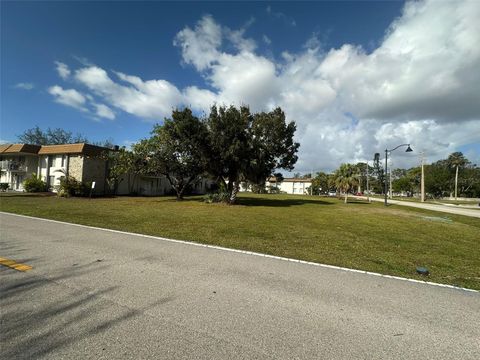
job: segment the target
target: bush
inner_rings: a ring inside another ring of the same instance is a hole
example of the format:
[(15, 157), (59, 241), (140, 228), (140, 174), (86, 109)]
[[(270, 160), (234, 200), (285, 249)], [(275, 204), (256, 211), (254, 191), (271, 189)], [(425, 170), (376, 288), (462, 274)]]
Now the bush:
[(58, 196), (66, 197), (75, 196), (84, 197), (89, 196), (91, 189), (91, 182), (81, 182), (77, 180), (71, 176), (67, 176), (60, 179), (60, 184), (57, 188)]
[(204, 196), (204, 202), (209, 203), (214, 203), (227, 202), (229, 198), (229, 196), (228, 192), (217, 192), (213, 193), (210, 193)]
[(251, 187), (252, 192), (258, 194), (263, 194), (267, 193), (267, 189), (265, 188), (265, 184), (252, 184)]
[(9, 188), (9, 184), (7, 183), (0, 183), (0, 191), (6, 192), (5, 191)]
[(23, 184), (25, 191), (30, 192), (45, 192), (49, 190), (45, 181), (41, 180), (40, 176), (38, 176), (34, 173), (33, 173), (30, 178), (26, 179)]

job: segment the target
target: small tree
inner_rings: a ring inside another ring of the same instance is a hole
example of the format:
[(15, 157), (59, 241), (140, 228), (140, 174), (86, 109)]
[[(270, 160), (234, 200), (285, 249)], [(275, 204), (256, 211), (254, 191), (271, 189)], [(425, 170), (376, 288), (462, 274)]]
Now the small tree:
[(464, 168), (469, 162), (461, 152), (455, 152), (451, 154), (450, 154), (447, 160), (447, 162), (450, 168), (454, 168), (455, 170), (455, 183), (454, 188), (455, 200), (457, 200), (458, 179), (459, 169), (460, 168)]
[(207, 130), (205, 124), (192, 114), (190, 109), (186, 108), (182, 110), (173, 110), (171, 119), (165, 119), (164, 124), (156, 126), (152, 132), (152, 137), (135, 146), (142, 147), (147, 154), (147, 172), (153, 174), (163, 174), (168, 180), (177, 195), (177, 200), (182, 200), (185, 193), (191, 184), (198, 180), (205, 168), (205, 158), (207, 142)]
[(345, 205), (348, 200), (348, 193), (354, 186), (358, 186), (359, 178), (358, 174), (356, 173), (356, 169), (353, 165), (349, 164), (342, 164), (339, 169), (336, 170), (335, 175), (335, 181), (337, 188), (344, 192), (345, 196)]

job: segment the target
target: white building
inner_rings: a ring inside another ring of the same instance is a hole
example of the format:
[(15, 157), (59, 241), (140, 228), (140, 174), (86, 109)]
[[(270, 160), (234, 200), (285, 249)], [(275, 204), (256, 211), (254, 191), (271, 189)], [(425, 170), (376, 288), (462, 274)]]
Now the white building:
[[(298, 178), (285, 178), (281, 181), (277, 182), (276, 177), (270, 177), (265, 183), (265, 188), (268, 192), (271, 189), (278, 189), (279, 192), (288, 194), (292, 194), (303, 195), (310, 194), (310, 188), (312, 184), (312, 179)], [(240, 191), (246, 191), (248, 192), (253, 191), (251, 185), (246, 183), (241, 183)]]
[(278, 183), (275, 177), (270, 177), (266, 182), (266, 187), (269, 188), (269, 187), (278, 188), (280, 192), (283, 192), (289, 194), (296, 194), (300, 195), (309, 194), (309, 189), (312, 185), (312, 179), (298, 178), (285, 178)]

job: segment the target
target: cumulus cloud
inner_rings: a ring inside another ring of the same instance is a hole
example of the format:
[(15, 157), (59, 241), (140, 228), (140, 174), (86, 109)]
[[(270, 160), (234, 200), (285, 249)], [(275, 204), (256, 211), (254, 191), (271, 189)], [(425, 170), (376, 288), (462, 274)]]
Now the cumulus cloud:
[[(119, 72), (109, 72), (97, 66), (87, 64), (74, 72), (74, 79), (108, 106), (145, 119), (160, 120), (171, 113), (172, 108), (185, 105), (206, 112), (212, 104), (248, 104), (253, 111), (269, 110), (277, 106), (283, 107), (289, 120), (295, 120), (298, 128), (296, 136), (301, 145), (297, 171), (332, 170), (342, 162), (364, 161), (373, 158), (373, 154), (402, 143), (411, 143), (415, 151), (425, 150), (431, 161), (445, 156), (465, 144), (480, 143), (480, 40), (480, 4), (474, 1), (454, 2), (436, 2), (429, 0), (406, 3), (401, 15), (388, 28), (380, 45), (370, 52), (355, 44), (345, 44), (339, 48), (325, 49), (321, 47), (321, 34), (313, 34), (298, 53), (283, 52), (280, 59), (267, 58), (258, 52), (256, 42), (246, 36), (248, 26), (238, 29), (231, 29), (220, 24), (210, 15), (203, 16), (193, 27), (188, 26), (178, 32), (173, 43), (180, 51), (183, 64), (194, 67), (204, 79), (207, 86), (188, 86), (181, 90), (167, 80), (146, 80), (136, 76)], [(415, 155), (396, 152), (392, 156), (395, 166), (412, 166), (419, 161)], [(103, 112), (106, 118), (114, 116), (113, 110)], [(267, 8), (269, 14), (278, 18), (282, 16)], [(56, 94), (58, 102), (66, 96)]]
[[(247, 103), (255, 110), (269, 109), (274, 106), (282, 106), (290, 118), (296, 120), (299, 130), (297, 136), (302, 145), (298, 167), (306, 170), (311, 167), (334, 168), (342, 161), (368, 160), (374, 153), (398, 143), (411, 142), (439, 157), (444, 156), (466, 141), (479, 142), (478, 130), (467, 136), (466, 129), (480, 128), (480, 48), (474, 44), (480, 43), (480, 7), (477, 2), (454, 3), (425, 1), (407, 3), (401, 16), (389, 27), (380, 46), (371, 53), (354, 44), (346, 44), (337, 49), (321, 51), (317, 33), (305, 42), (305, 51), (296, 54), (284, 53), (282, 61), (275, 62), (251, 51), (233, 53), (222, 50), (222, 41), (218, 40), (209, 51), (215, 54), (214, 60), (199, 68), (216, 91), (217, 101), (221, 103)], [(184, 61), (188, 63), (189, 55), (178, 41)], [(359, 120), (355, 125), (346, 113), (354, 114)], [(403, 155), (398, 155), (402, 161), (409, 162)], [(203, 20), (195, 27), (200, 29)], [(318, 149), (323, 149), (320, 157)]]
[(15, 85), (14, 88), (19, 89), (27, 90), (31, 90), (35, 87), (33, 83), (20, 82)]
[(64, 80), (65, 80), (70, 76), (71, 72), (68, 66), (64, 63), (57, 61), (55, 61), (56, 69), (59, 76)]
[(171, 114), (172, 107), (183, 102), (183, 97), (179, 90), (173, 85), (167, 81), (163, 80), (152, 80), (144, 81), (139, 77), (118, 72), (114, 73), (121, 83), (114, 81), (104, 69), (95, 66), (91, 66), (75, 71), (75, 79), (111, 105), (131, 114), (144, 118), (160, 120)]
[(48, 92), (54, 97), (55, 101), (61, 104), (78, 109), (79, 110), (87, 112), (86, 104), (86, 100), (85, 96), (81, 94), (81, 93), (74, 89), (64, 89), (60, 86), (56, 85), (48, 88)]
[(193, 30), (189, 26), (179, 32), (176, 36), (174, 41), (174, 45), (180, 47), (182, 51), (182, 55), (184, 62), (195, 66), (197, 70), (202, 71), (212, 64), (217, 58), (218, 54), (218, 49), (222, 43), (222, 30), (220, 25), (216, 23), (212, 16), (207, 15), (201, 19)]
[(93, 103), (92, 105), (94, 106), (95, 110), (95, 115), (101, 118), (105, 118), (110, 120), (114, 120), (115, 118), (115, 113), (107, 106), (103, 104)]

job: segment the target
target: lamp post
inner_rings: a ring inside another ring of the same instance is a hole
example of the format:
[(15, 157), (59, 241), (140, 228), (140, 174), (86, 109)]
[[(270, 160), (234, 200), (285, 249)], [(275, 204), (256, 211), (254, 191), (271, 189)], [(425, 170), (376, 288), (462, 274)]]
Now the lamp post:
[(388, 184), (387, 176), (388, 168), (388, 164), (387, 166), (388, 160), (388, 153), (393, 151), (403, 146), (407, 146), (406, 152), (411, 152), (413, 151), (410, 146), (410, 144), (401, 144), (394, 148), (389, 150), (390, 149), (385, 149), (385, 172), (384, 191), (384, 203), (386, 207), (388, 204), (387, 200)]

